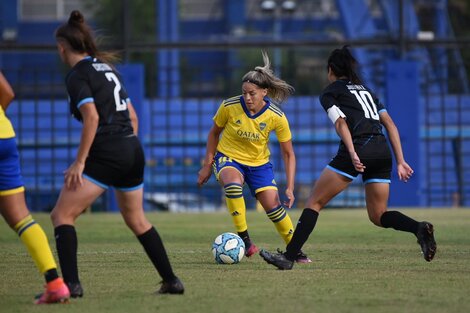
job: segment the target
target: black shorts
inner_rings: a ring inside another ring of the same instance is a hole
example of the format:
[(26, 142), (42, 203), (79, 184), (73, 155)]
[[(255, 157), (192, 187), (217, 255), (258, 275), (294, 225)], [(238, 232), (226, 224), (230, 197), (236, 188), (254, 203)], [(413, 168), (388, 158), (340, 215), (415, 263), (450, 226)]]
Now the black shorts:
[(102, 135), (95, 138), (85, 163), (84, 176), (93, 182), (104, 188), (112, 186), (120, 190), (126, 191), (138, 189), (142, 187), (143, 183), (145, 160), (143, 148), (138, 138), (134, 135)]
[(328, 165), (329, 169), (334, 171), (353, 180), (355, 178), (360, 174), (362, 174), (362, 179), (365, 184), (370, 183), (377, 182), (390, 183), (391, 172), (392, 166), (392, 159), (361, 159), (361, 161), (366, 167), (363, 173), (356, 171), (354, 167), (350, 158), (346, 158), (336, 155)]
[(336, 156), (332, 159), (328, 165), (328, 168), (352, 180), (360, 174), (362, 175), (362, 179), (365, 184), (375, 182), (379, 182), (390, 183), (392, 167), (392, 157), (385, 137), (381, 136), (376, 136), (366, 139), (354, 140), (354, 146), (359, 158), (366, 168), (363, 173), (356, 171), (351, 159), (343, 144), (341, 145)]

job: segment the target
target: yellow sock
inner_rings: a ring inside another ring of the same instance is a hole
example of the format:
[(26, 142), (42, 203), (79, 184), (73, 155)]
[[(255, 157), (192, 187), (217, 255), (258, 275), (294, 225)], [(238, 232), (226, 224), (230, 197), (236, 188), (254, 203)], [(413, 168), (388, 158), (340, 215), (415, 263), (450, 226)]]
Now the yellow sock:
[(33, 219), (31, 215), (28, 216), (15, 225), (14, 228), (17, 233), (24, 244), (27, 248), (37, 267), (42, 274), (49, 270), (57, 267), (50, 248), (49, 243), (45, 234), (41, 226)]
[(288, 214), (282, 205), (281, 205), (267, 212), (266, 213), (269, 218), (274, 224), (278, 232), (284, 240), (287, 245), (290, 241), (293, 234), (293, 225), (291, 220)]
[(231, 215), (237, 232), (242, 232), (247, 230), (246, 215), (246, 207), (245, 202), (243, 196), (242, 187), (240, 184), (232, 183), (233, 184), (228, 184), (224, 186), (225, 194), (226, 198), (226, 202), (229, 212)]

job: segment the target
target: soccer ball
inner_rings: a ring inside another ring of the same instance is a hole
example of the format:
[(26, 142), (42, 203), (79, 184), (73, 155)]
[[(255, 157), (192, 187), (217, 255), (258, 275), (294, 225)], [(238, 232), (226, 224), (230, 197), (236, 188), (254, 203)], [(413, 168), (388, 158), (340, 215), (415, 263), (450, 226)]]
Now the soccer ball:
[(228, 232), (220, 234), (216, 237), (212, 245), (212, 251), (215, 261), (220, 264), (235, 264), (241, 261), (245, 253), (245, 245), (243, 241), (237, 234)]

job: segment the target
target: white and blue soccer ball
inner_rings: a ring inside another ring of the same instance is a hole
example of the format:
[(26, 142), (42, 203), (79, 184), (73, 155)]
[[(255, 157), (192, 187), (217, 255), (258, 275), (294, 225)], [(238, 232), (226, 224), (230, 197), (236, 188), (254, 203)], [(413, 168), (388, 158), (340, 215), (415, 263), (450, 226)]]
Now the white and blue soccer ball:
[(245, 253), (245, 245), (241, 237), (236, 234), (228, 232), (226, 232), (217, 236), (214, 241), (212, 245), (212, 251), (215, 261), (220, 264), (235, 264), (241, 261)]

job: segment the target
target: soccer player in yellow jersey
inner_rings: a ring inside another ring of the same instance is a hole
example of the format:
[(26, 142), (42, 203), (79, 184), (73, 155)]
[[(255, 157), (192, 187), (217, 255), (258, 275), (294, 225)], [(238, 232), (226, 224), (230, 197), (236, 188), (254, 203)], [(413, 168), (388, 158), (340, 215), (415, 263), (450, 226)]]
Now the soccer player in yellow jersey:
[(14, 97), (14, 93), (10, 85), (0, 71), (0, 210), (1, 214), (8, 224), (18, 235), (28, 250), (40, 272), (45, 276), (46, 284), (46, 291), (35, 300), (35, 304), (66, 302), (69, 298), (69, 289), (58, 275), (57, 268), (48, 241), (44, 232), (40, 225), (36, 223), (30, 214), (25, 201), (24, 190), (24, 186), (20, 172), (19, 159), (16, 143), (15, 133), (11, 123), (4, 113)]
[[(275, 76), (270, 67), (270, 61), (267, 54), (263, 52), (264, 67), (259, 66), (245, 74), (242, 80), (242, 95), (229, 98), (223, 101), (213, 119), (214, 123), (209, 133), (204, 164), (199, 172), (198, 185), (202, 186), (210, 177), (213, 169), (217, 179), (224, 188), (226, 203), (238, 233), (245, 243), (246, 249), (246, 256), (250, 257), (259, 250), (249, 237), (246, 216), (246, 208), (242, 190), (245, 183), (263, 207), (268, 217), (274, 224), (278, 232), (286, 243), (290, 242), (293, 232), (292, 222), (285, 208), (293, 205), (295, 199), (294, 194), (294, 185), (296, 160), (292, 144), (292, 138), (288, 121), (285, 115), (273, 102), (282, 103), (295, 90), (292, 86)], [(282, 205), (278, 192), (278, 188), (275, 181), (273, 167), (269, 160), (270, 152), (268, 148), (269, 136), (273, 130), (279, 142), (285, 167), (287, 182), (285, 193), (287, 200)], [(310, 263), (310, 259), (300, 251), (296, 259), (299, 263)]]

